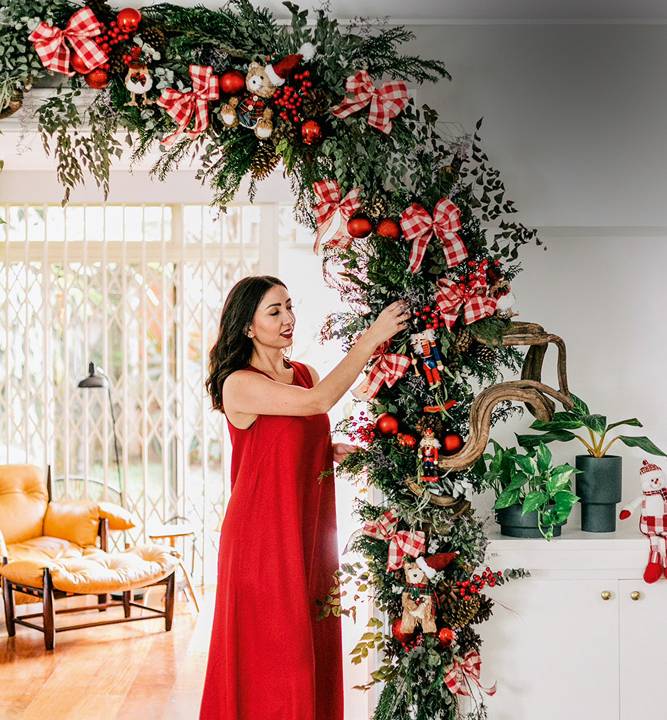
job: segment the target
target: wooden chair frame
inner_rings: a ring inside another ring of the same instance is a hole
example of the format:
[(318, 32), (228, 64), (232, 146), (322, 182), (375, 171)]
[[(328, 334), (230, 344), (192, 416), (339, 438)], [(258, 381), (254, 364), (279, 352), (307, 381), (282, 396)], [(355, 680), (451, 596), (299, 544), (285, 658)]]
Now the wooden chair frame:
[[(164, 618), (166, 632), (171, 630), (173, 619), (175, 592), (175, 568), (166, 578), (136, 590), (161, 585), (166, 585), (165, 608), (161, 610), (132, 601), (132, 591), (122, 591), (122, 601), (109, 601), (107, 594), (97, 594), (97, 603), (80, 607), (55, 610), (54, 601), (62, 598), (89, 595), (90, 593), (81, 594), (61, 591), (54, 588), (49, 568), (43, 568), (43, 587), (36, 587), (15, 583), (3, 577), (2, 584), (6, 624), (9, 637), (15, 637), (17, 624), (43, 632), (46, 650), (54, 650), (56, 633), (71, 630), (143, 620), (150, 620), (159, 617)], [(105, 611), (108, 607), (124, 607), (124, 618), (56, 627), (55, 616), (59, 614), (82, 612), (92, 610)], [(38, 598), (43, 604), (42, 612), (16, 616), (13, 592), (20, 592)], [(98, 533), (101, 549), (106, 552), (108, 548), (109, 521), (105, 518), (99, 520)], [(148, 611), (150, 614), (143, 616), (132, 616), (131, 611), (132, 607)], [(49, 500), (51, 500), (51, 477), (49, 468), (47, 472), (47, 489)], [(41, 625), (29, 621), (39, 617), (43, 618)], [(2, 565), (8, 564), (8, 557), (3, 554)]]

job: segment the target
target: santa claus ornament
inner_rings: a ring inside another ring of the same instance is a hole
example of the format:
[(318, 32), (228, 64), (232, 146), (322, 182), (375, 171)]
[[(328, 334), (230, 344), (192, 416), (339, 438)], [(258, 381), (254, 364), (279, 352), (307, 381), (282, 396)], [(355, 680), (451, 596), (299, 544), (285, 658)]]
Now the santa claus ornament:
[(147, 105), (154, 104), (153, 100), (148, 98), (146, 94), (153, 86), (153, 82), (147, 66), (144, 62), (138, 61), (133, 61), (128, 64), (128, 69), (125, 80), (125, 85), (131, 95), (131, 99), (125, 105), (138, 107), (136, 99), (137, 94), (142, 96), (142, 104)]
[(655, 583), (664, 573), (667, 578), (667, 478), (661, 468), (645, 459), (640, 470), (640, 475), (642, 482), (642, 494), (623, 507), (619, 516), (622, 521), (629, 518), (634, 510), (640, 506), (640, 516), (639, 529), (649, 539), (650, 549), (648, 562), (643, 577), (646, 583)]

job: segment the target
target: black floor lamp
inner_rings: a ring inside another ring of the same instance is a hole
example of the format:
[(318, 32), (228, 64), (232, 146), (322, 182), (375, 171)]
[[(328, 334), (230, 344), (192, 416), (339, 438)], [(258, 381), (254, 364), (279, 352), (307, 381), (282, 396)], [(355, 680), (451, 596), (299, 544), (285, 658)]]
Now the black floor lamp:
[(108, 399), (110, 408), (114, 441), (115, 458), (116, 462), (121, 500), (124, 506), (125, 496), (120, 465), (117, 434), (116, 429), (116, 422), (111, 393), (111, 384), (108, 377), (101, 368), (95, 366), (94, 362), (89, 362), (89, 374), (77, 384), (79, 388), (92, 389), (106, 388), (108, 392)]

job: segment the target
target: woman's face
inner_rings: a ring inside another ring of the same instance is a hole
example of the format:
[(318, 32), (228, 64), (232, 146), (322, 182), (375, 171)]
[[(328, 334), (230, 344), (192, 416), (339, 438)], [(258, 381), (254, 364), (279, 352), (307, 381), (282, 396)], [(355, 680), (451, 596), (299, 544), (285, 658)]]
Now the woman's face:
[(286, 348), (292, 345), (295, 322), (295, 316), (292, 310), (292, 303), (286, 288), (277, 285), (270, 288), (261, 299), (253, 318), (250, 328), (253, 342), (270, 348)]

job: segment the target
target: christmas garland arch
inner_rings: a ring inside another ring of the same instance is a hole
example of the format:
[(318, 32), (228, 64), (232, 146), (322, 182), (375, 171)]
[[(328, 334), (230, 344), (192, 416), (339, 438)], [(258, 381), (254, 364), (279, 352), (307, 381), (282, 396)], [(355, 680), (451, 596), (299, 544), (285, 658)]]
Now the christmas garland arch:
[[(480, 684), (480, 638), (473, 627), (490, 617), (493, 602), (481, 591), (512, 576), (512, 571), (476, 570), (483, 563), (487, 539), (464, 494), (484, 486), (476, 464), (459, 467), (445, 461), (461, 452), (470, 432), (469, 413), (477, 387), (496, 382), (501, 366), (516, 370), (522, 356), (501, 341), (511, 315), (511, 282), (519, 270), (518, 251), (524, 243), (539, 242), (535, 232), (510, 219), (515, 209), (475, 134), (471, 138), (442, 136), (436, 112), (411, 100), (408, 84), (450, 78), (442, 62), (401, 54), (400, 46), (412, 37), (406, 28), (363, 23), (343, 27), (321, 10), (311, 23), (306, 12), (287, 2), (292, 24), (278, 24), (268, 11), (239, 0), (218, 11), (159, 3), (141, 10), (112, 8), (102, 0), (92, 0), (84, 7), (65, 0), (0, 0), (0, 118), (16, 112), (33, 83), (48, 76), (62, 79), (57, 93), (39, 105), (36, 118), (46, 147), (54, 152), (66, 199), (88, 171), (107, 192), (111, 160), (123, 150), (118, 131), (125, 131), (135, 159), (159, 143), (163, 152), (152, 171), (161, 179), (185, 156), (196, 152), (203, 162), (198, 178), (213, 189), (213, 203), (223, 209), (249, 173), (250, 192), (281, 163), (294, 191), (296, 218), (313, 229), (323, 256), (324, 279), (339, 290), (349, 309), (327, 319), (321, 338), (340, 340), (346, 349), (384, 306), (398, 298), (407, 298), (415, 316), (411, 328), (372, 358), (365, 383), (354, 391), (364, 409), (338, 426), (364, 448), (346, 459), (340, 469), (383, 492), (383, 504), (360, 500), (356, 511), (364, 524), (349, 545), (364, 556), (364, 563), (343, 564), (321, 604), (321, 617), (355, 612), (345, 599), (370, 587), (375, 604), (389, 619), (391, 631), (385, 635), (382, 621), (373, 618), (352, 654), (356, 663), (376, 649), (381, 664), (372, 671), (372, 682), (384, 683), (374, 719), (450, 720), (461, 715), (460, 696), (494, 691)], [(87, 87), (96, 92), (84, 111), (77, 99)], [(494, 407), (493, 422), (512, 412), (507, 402)], [(471, 717), (485, 717), (483, 703), (475, 702)]]

